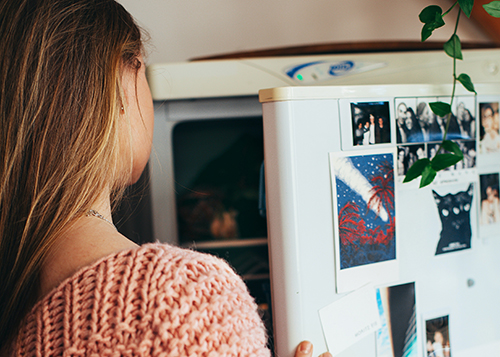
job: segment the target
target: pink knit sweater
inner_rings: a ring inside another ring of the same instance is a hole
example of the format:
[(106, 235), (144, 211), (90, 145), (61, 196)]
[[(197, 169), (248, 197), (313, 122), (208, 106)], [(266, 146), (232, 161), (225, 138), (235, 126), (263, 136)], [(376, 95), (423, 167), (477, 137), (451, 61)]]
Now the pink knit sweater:
[(223, 261), (211, 256), (160, 244), (148, 244), (138, 249), (124, 251), (105, 258), (81, 270), (66, 280), (35, 306), (24, 320), (13, 347), (13, 356), (217, 356), (269, 356), (263, 325), (256, 311), (256, 306), (242, 281)]

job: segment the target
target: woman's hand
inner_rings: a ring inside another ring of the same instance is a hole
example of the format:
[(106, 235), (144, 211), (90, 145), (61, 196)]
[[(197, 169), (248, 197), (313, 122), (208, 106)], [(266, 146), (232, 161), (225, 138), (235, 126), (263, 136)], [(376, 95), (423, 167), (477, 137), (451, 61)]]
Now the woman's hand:
[[(307, 341), (302, 341), (298, 346), (295, 355), (295, 357), (312, 357), (313, 350), (313, 346), (311, 342)], [(322, 354), (318, 357), (332, 357), (332, 355), (328, 352), (326, 352)]]

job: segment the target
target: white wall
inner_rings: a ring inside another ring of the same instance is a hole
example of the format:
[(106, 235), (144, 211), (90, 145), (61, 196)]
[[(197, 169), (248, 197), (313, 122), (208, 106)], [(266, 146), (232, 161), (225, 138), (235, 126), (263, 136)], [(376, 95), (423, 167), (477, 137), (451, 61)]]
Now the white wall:
[[(148, 63), (184, 61), (191, 58), (240, 51), (264, 49), (278, 47), (336, 42), (390, 40), (419, 40), (421, 27), (417, 16), (426, 5), (437, 4), (446, 10), (451, 2), (447, 0), (385, 0), (381, 1), (367, 0), (169, 0), (118, 0), (152, 36)], [(462, 15), (459, 35), (463, 41), (488, 41), (487, 37)], [(454, 12), (446, 17), (449, 25), (437, 31), (430, 39), (439, 40), (447, 40), (453, 31)]]

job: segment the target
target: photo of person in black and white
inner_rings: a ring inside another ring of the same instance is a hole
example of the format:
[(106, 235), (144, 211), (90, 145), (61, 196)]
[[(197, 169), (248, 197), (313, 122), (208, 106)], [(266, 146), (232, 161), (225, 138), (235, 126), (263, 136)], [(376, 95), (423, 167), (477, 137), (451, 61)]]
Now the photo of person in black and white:
[(415, 144), (411, 145), (402, 145), (397, 147), (398, 153), (398, 164), (397, 162), (398, 175), (402, 176), (406, 174), (408, 170), (417, 160), (422, 159), (427, 157), (427, 153), (425, 148), (425, 144)]
[(426, 142), (431, 141), (432, 136), (431, 127), (435, 127), (435, 123), (436, 119), (435, 115), (430, 108), (429, 104), (426, 102), (420, 102), (417, 106), (416, 113), (422, 133), (423, 139)]
[(413, 109), (409, 106), (406, 113), (405, 124), (407, 135), (407, 143), (415, 143), (424, 142), (423, 134), (419, 123)]
[[(464, 156), (463, 160), (460, 161), (452, 167), (447, 168), (444, 170), (452, 170), (465, 169), (472, 168), (476, 166), (476, 159), (477, 155), (476, 148), (476, 140), (468, 140), (466, 141), (455, 141), (459, 146)], [(430, 160), (435, 156), (441, 144), (437, 143), (435, 144), (428, 144), (427, 152), (427, 156)], [(445, 150), (441, 150), (440, 154), (449, 153)]]
[(446, 139), (449, 140), (453, 140), (469, 138), (467, 137), (469, 136), (463, 137), (458, 123), (457, 116), (451, 112), (450, 116), (449, 120), (450, 120), (449, 124), (447, 124), (448, 117), (446, 117), (442, 118), (444, 126), (448, 125), (448, 130)]
[(405, 124), (407, 114), (407, 107), (406, 103), (402, 102), (397, 105), (396, 112), (396, 134), (397, 142), (398, 144), (407, 142), (407, 130)]
[[(402, 101), (396, 99), (396, 123), (397, 143), (412, 143), (435, 142), (442, 141), (447, 125), (447, 117), (439, 117), (433, 113), (427, 100), (421, 101), (422, 98), (407, 98)], [(450, 122), (448, 128), (447, 139), (453, 140), (468, 139), (475, 139), (475, 117), (467, 107), (467, 103), (471, 106), (470, 98), (464, 97), (458, 97), (456, 109), (450, 116)], [(417, 105), (415, 110), (412, 103)]]
[(476, 148), (476, 140), (468, 140), (466, 141), (457, 141), (458, 144), (464, 156), (463, 160), (459, 162), (455, 165), (455, 169), (463, 169), (472, 168), (476, 166), (476, 159), (477, 155)]
[(406, 102), (400, 102), (396, 104), (396, 136), (398, 144), (413, 143), (419, 143), (424, 142), (424, 134), (422, 130), (421, 124), (414, 110), (415, 100), (410, 100), (414, 104), (410, 104)]
[(351, 113), (353, 133), (353, 144), (354, 146), (379, 144), (392, 142), (391, 141), (389, 115), (389, 102), (360, 102), (358, 103), (351, 103)]
[(460, 138), (465, 139), (475, 139), (476, 124), (475, 119), (472, 115), (469, 109), (467, 109), (463, 101), (460, 101), (457, 107), (457, 112), (456, 117), (458, 128), (460, 134)]
[[(434, 157), (437, 153), (438, 150), (440, 146), (441, 145), (437, 143), (435, 144), (428, 144), (427, 149), (427, 157), (430, 159), (434, 158)], [(447, 170), (449, 169), (444, 169)]]

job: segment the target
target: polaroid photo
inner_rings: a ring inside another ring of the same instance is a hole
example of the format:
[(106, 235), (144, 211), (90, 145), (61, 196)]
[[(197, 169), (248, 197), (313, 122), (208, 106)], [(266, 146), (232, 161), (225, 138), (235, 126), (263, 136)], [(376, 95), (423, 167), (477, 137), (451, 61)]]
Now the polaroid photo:
[(382, 150), (330, 153), (330, 161), (334, 210), (334, 217), (336, 229), (335, 240), (336, 271), (337, 293), (352, 291), (368, 283), (379, 284), (388, 283), (398, 279), (399, 273), (397, 256), (396, 251), (397, 243), (395, 231), (395, 204), (396, 200), (394, 182), (394, 148)]
[(377, 303), (381, 322), (381, 327), (376, 333), (377, 353), (377, 357), (388, 357), (419, 356), (419, 347), (417, 331), (416, 305), (415, 292), (415, 281), (410, 283), (378, 288), (376, 292)]
[(479, 103), (480, 123), (480, 130), (479, 128), (480, 135), (479, 150), (481, 154), (499, 153), (500, 152), (499, 111), (499, 101), (494, 102), (485, 102)]
[(430, 357), (451, 357), (451, 352), (449, 315), (443, 315), (425, 320), (425, 356)]
[(391, 129), (391, 105), (389, 99), (379, 99), (365, 100), (340, 100), (340, 107), (342, 146), (343, 150), (352, 150), (365, 149), (369, 146), (384, 147), (390, 146), (392, 134)]
[(476, 100), (478, 101), (477, 110), (479, 121), (477, 137), (478, 143), (478, 167), (484, 168), (490, 166), (497, 166), (500, 159), (500, 128), (499, 109), (500, 97), (496, 96), (481, 96)]
[(479, 205), (479, 232), (481, 237), (497, 236), (500, 229), (500, 210), (499, 189), (500, 191), (499, 172), (479, 175), (480, 204)]
[(432, 194), (435, 204), (435, 211), (441, 222), (439, 239), (436, 243), (435, 255), (440, 255), (470, 249), (472, 240), (477, 228), (475, 224), (476, 218), (476, 200), (474, 199), (475, 193), (475, 182), (470, 182), (465, 184), (449, 185), (445, 185), (437, 186), (432, 189)]

